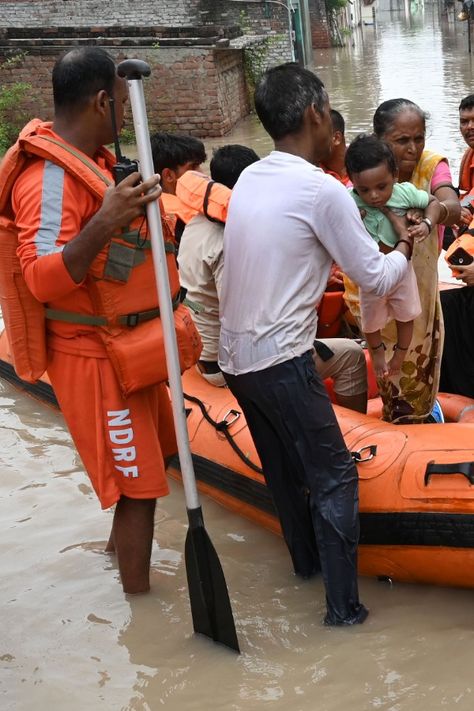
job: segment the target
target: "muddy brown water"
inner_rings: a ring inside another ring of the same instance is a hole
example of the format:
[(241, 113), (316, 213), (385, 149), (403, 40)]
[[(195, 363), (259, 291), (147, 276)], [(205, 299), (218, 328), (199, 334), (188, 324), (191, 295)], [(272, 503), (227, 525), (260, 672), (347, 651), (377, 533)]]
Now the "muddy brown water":
[[(49, 711), (187, 709), (329, 711), (472, 709), (474, 701), (471, 658), (474, 644), (473, 595), (471, 591), (360, 580), (361, 598), (372, 611), (365, 625), (354, 629), (335, 630), (323, 628), (324, 596), (321, 580), (300, 583), (291, 573), (283, 541), (203, 498), (206, 524), (227, 576), (242, 652), (239, 657), (192, 634), (183, 556), (187, 520), (181, 486), (172, 482), (172, 494), (158, 504), (152, 563), (152, 591), (148, 596), (124, 597), (113, 557), (102, 553), (113, 516), (101, 511), (59, 414), (0, 380), (0, 557), (1, 563), (0, 710)], [(383, 99), (404, 95), (416, 100), (433, 115), (428, 145), (447, 154), (457, 166), (463, 143), (458, 136), (456, 108), (460, 98), (471, 91), (472, 59), (468, 56), (464, 23), (439, 23), (437, 6), (414, 6), (408, 19), (404, 10), (379, 12), (379, 24), (357, 33), (355, 47), (315, 52), (315, 68), (328, 87), (333, 105), (345, 113), (350, 135), (369, 128), (372, 109)], [(223, 141), (250, 143), (263, 154), (272, 146), (252, 116)]]
[[(377, 24), (356, 30), (345, 48), (326, 50), (315, 49), (311, 68), (323, 81), (328, 91), (332, 107), (340, 111), (346, 120), (346, 134), (349, 141), (358, 133), (372, 130), (372, 116), (380, 102), (401, 96), (417, 103), (429, 114), (426, 146), (447, 156), (456, 178), (461, 156), (465, 146), (459, 131), (458, 105), (462, 97), (474, 92), (473, 72), (474, 55), (468, 53), (466, 22), (454, 21), (454, 14), (451, 10), (448, 17), (441, 17), (437, 4), (411, 3), (411, 12), (407, 14), (404, 4), (395, 0), (378, 0)], [(256, 116), (252, 115), (239, 123), (231, 136), (205, 140), (211, 154), (214, 147), (230, 141), (252, 146), (262, 157), (272, 149), (272, 142), (261, 126)], [(456, 2), (455, 11), (459, 11), (460, 4)]]

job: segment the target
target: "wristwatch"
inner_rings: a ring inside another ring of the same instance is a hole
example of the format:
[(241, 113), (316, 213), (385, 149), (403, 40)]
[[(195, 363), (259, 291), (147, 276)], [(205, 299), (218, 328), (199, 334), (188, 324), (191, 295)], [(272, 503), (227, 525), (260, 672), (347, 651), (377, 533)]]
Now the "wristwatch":
[(432, 231), (433, 227), (432, 221), (429, 218), (425, 217), (423, 218), (422, 218), (421, 222), (426, 224), (428, 227), (430, 232)]

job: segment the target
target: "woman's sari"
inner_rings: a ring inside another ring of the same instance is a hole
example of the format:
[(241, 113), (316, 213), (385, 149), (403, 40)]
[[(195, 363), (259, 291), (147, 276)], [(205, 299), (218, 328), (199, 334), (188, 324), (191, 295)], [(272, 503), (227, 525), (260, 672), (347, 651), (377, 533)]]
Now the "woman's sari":
[[(427, 239), (414, 245), (412, 261), (417, 280), (422, 310), (421, 315), (414, 320), (413, 337), (399, 375), (376, 379), (383, 402), (383, 419), (392, 422), (421, 422), (428, 417), (434, 405), (439, 385), (440, 367), (444, 336), (444, 329), (438, 287), (438, 234), (436, 226)], [(446, 160), (443, 156), (424, 150), (410, 181), (419, 189), (430, 192), (431, 181), (436, 168), (441, 161)], [(360, 317), (358, 287), (345, 277), (346, 301), (353, 315), (360, 325)], [(386, 355), (388, 361), (392, 356), (397, 337), (395, 321), (390, 321), (382, 331), (382, 338), (387, 348)]]

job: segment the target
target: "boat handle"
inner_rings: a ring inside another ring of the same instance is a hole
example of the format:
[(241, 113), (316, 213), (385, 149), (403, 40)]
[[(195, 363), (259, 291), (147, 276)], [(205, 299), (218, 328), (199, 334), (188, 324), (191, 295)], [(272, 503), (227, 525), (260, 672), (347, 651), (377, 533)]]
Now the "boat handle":
[[(222, 420), (217, 423), (216, 429), (219, 430), (227, 429), (233, 425), (239, 418), (241, 414), (240, 412), (234, 409), (230, 409), (224, 416)], [(228, 419), (231, 415), (231, 419)]]
[[(356, 451), (351, 451), (351, 456), (354, 462), (359, 463), (363, 463), (369, 461), (375, 457), (377, 453), (377, 445), (367, 445)], [(364, 453), (368, 452), (364, 457)]]
[(474, 485), (474, 462), (467, 462), (443, 464), (438, 464), (432, 461), (427, 464), (424, 479), (424, 483), (426, 487), (429, 483), (430, 477), (438, 474), (442, 475), (447, 474), (461, 474), (467, 478), (471, 485)]

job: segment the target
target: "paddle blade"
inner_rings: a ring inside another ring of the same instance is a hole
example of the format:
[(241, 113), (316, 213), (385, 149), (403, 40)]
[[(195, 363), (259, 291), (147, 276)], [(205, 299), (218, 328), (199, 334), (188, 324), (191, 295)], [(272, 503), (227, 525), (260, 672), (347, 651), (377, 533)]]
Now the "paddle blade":
[(185, 559), (194, 631), (204, 635), (240, 653), (233, 615), (226, 582), (218, 556), (204, 526), (201, 508), (188, 510), (189, 527), (185, 544)]

